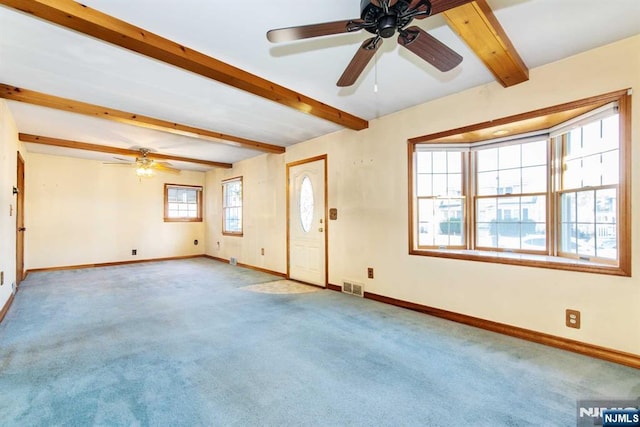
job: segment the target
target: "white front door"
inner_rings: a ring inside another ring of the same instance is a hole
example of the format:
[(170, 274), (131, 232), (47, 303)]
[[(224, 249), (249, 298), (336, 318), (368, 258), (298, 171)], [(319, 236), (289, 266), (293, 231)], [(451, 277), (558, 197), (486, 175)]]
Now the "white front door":
[(289, 210), (289, 278), (324, 287), (326, 286), (326, 223), (325, 176), (326, 158), (321, 158), (316, 160), (297, 162), (288, 166), (289, 188), (288, 200)]

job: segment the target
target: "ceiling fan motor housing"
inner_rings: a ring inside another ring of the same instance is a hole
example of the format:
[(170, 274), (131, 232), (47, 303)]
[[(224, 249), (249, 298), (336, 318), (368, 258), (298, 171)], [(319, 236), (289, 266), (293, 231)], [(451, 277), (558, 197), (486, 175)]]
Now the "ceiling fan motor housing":
[(385, 14), (384, 9), (374, 4), (369, 0), (361, 0), (361, 19), (367, 23), (373, 23), (376, 25), (364, 27), (367, 32), (378, 35), (383, 38), (390, 38), (399, 30), (408, 25), (414, 18), (401, 19), (400, 16), (408, 9), (411, 2), (410, 0), (399, 0), (389, 8), (389, 13)]

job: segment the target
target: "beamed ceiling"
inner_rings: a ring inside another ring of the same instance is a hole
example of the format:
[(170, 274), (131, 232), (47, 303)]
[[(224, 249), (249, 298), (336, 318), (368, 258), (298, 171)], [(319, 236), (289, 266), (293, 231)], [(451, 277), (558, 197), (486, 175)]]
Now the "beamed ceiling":
[(152, 155), (180, 169), (209, 170), (216, 167), (229, 168), (233, 163), (265, 153), (284, 153), (288, 146), (339, 130), (357, 132), (367, 128), (370, 120), (425, 102), (493, 81), (507, 88), (529, 80), (529, 69), (640, 33), (640, 3), (636, 0), (597, 1), (593, 0), (432, 0), (434, 15), (412, 22), (463, 57), (463, 63), (444, 73), (387, 38), (352, 87), (336, 87), (336, 82), (362, 42), (371, 36), (365, 31), (271, 44), (265, 34), (271, 29), (359, 18), (359, 0), (329, 0), (237, 2), (182, 0), (87, 0), (82, 4), (69, 0), (0, 0), (0, 97), (7, 99), (21, 136), (30, 152), (112, 161), (114, 156), (134, 157), (140, 148), (150, 148)]

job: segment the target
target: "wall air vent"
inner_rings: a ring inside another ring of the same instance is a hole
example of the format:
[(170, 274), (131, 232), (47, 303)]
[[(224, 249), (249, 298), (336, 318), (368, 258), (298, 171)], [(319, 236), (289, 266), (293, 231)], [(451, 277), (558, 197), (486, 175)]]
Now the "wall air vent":
[(342, 292), (345, 293), (361, 297), (365, 296), (364, 295), (364, 286), (362, 283), (352, 282), (354, 281), (343, 280), (342, 287)]

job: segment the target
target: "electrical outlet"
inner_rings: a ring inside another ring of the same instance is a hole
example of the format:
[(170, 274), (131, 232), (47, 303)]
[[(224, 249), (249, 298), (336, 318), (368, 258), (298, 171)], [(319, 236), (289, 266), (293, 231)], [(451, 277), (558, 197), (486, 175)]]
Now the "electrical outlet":
[(568, 309), (566, 311), (566, 317), (565, 322), (566, 326), (571, 328), (580, 329), (580, 311)]
[(374, 269), (370, 267), (370, 268), (367, 269), (367, 276), (369, 279), (373, 279), (374, 277)]
[(195, 246), (196, 245), (197, 246), (199, 242), (198, 241), (196, 238), (193, 242)]
[(4, 285), (4, 271), (0, 271), (0, 286)]
[(261, 255), (264, 256), (265, 254), (265, 249), (263, 248), (261, 248)]
[(132, 249), (131, 254), (134, 256), (138, 255), (137, 254), (137, 249)]

